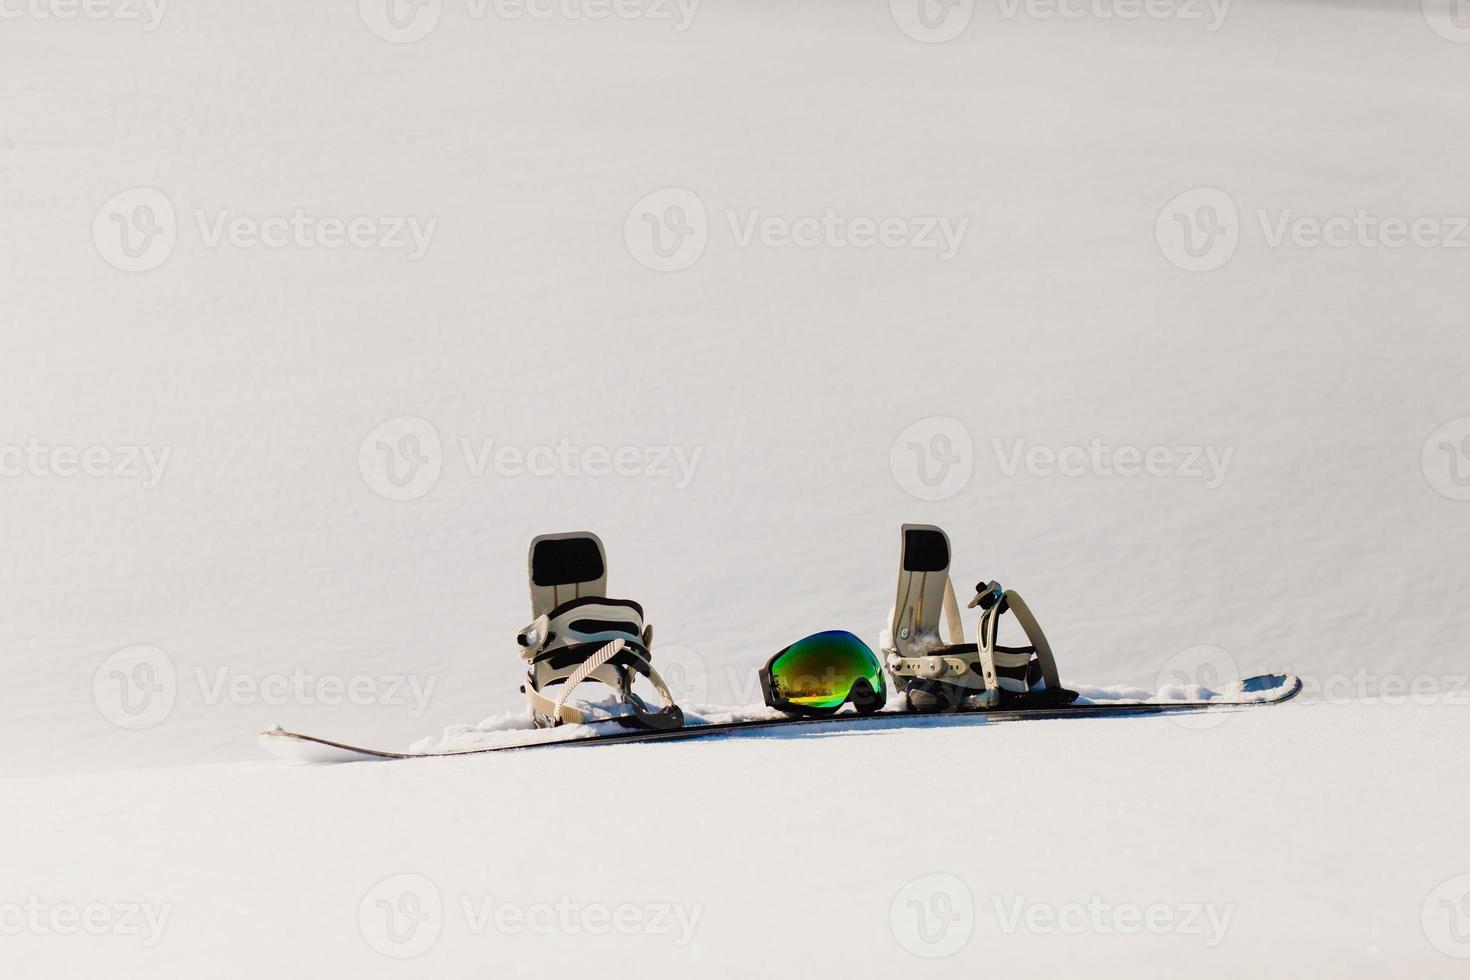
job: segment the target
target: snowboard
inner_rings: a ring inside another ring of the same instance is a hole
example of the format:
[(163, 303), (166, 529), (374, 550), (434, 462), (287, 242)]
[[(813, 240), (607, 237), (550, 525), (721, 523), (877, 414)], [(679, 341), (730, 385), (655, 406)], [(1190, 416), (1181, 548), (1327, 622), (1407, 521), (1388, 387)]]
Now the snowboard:
[(841, 713), (822, 717), (781, 716), (708, 723), (690, 723), (681, 728), (665, 730), (630, 730), (607, 724), (524, 730), (524, 740), (513, 743), (433, 752), (396, 752), (361, 747), (275, 728), (260, 733), (258, 743), (271, 757), (300, 763), (332, 763), (457, 757), (542, 748), (634, 743), (745, 735), (817, 735), (915, 728), (938, 728), (1028, 720), (1140, 716), (1231, 710), (1287, 702), (1302, 690), (1301, 678), (1287, 673), (1254, 676), (1231, 686), (1228, 691), (1210, 699), (1194, 701), (1110, 701), (993, 708), (964, 708), (938, 714), (886, 709), (874, 714)]

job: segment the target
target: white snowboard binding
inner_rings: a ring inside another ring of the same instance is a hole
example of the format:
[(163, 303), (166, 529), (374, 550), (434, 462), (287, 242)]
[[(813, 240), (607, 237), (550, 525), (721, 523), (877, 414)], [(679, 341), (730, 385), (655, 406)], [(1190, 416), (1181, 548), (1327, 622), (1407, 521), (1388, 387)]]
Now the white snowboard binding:
[[(651, 662), (652, 627), (644, 624), (642, 607), (635, 601), (606, 597), (606, 558), (601, 539), (588, 531), (537, 536), (531, 543), (528, 564), (533, 620), (516, 638), (530, 669), (522, 690), (530, 704), (538, 728), (612, 720), (628, 727), (663, 729), (682, 727), (684, 715)], [(597, 681), (613, 689), (624, 712), (613, 716), (567, 703), (574, 690), (585, 681)], [(661, 698), (661, 706), (654, 710), (632, 690), (636, 675), (647, 677)]]
[[(966, 643), (958, 603), (949, 574), (950, 548), (946, 533), (933, 525), (904, 525), (898, 586), (888, 642), (882, 653), (896, 689), (904, 690), (911, 710), (942, 711), (970, 707), (1012, 707), (1071, 703), (1078, 695), (1062, 687), (1049, 643), (1021, 596), (992, 581), (980, 583), (968, 607), (981, 609), (977, 643)], [(1027, 646), (1009, 646), (998, 643), (1000, 618), (1010, 611), (1027, 637)]]

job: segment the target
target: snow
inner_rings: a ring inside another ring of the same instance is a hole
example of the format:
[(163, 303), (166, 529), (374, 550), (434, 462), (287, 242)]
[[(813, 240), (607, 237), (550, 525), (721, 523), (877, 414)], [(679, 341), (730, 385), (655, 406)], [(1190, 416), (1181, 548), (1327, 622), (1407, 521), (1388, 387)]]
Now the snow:
[[(40, 16), (60, 0), (11, 2), (0, 38), (0, 468), (0, 577), (0, 792), (0, 973), (24, 977), (632, 972), (649, 977), (993, 971), (1023, 976), (1465, 975), (1470, 861), (1464, 836), (1469, 442), (1464, 248), (1300, 245), (1302, 229), (1362, 213), (1451, 229), (1465, 208), (1467, 46), (1439, 4), (1237, 1), (1217, 30), (1181, 18), (1037, 17), (1034, 2), (980, 4), (960, 37), (927, 44), (900, 30), (901, 3), (706, 1), (691, 21), (508, 17), (446, 0), (438, 28), (412, 44), (373, 36), (374, 4), (167, 4), (158, 22)], [(1168, 697), (1270, 670), (1303, 675), (1302, 703), (1229, 713), (1221, 725), (1143, 718), (569, 750), (399, 764), (299, 768), (261, 760), (254, 735), (272, 725), (383, 748), (497, 737), (521, 712), (514, 634), (529, 618), (522, 556), (534, 533), (591, 527), (608, 543), (612, 591), (644, 603), (661, 667), (691, 706), (756, 703), (755, 668), (781, 646), (818, 628), (850, 628), (875, 645), (892, 593), (900, 523), (942, 524), (955, 542), (957, 588), (991, 577), (1023, 592), (1056, 648), (1063, 678), (1093, 696)], [(470, 933), (459, 899), (579, 905), (578, 924), (632, 902), (637, 935)], [(846, 219), (933, 219), (958, 249), (774, 245), (774, 233), (830, 211)], [(1239, 208), (1236, 253), (1211, 272), (1161, 242), (1175, 199), (1220, 204)], [(709, 215), (703, 255), (677, 272), (638, 247), (639, 201), (691, 205), (690, 192)], [(297, 217), (403, 225), (405, 248), (251, 243)], [(380, 955), (383, 905), (406, 915), (433, 895), (397, 874), (424, 876), (444, 902), (440, 934), (416, 961)], [(112, 217), (163, 219), (175, 213), (171, 253), (122, 254)], [(961, 922), (969, 900), (974, 934), (946, 960), (922, 939), (915, 922)], [(401, 487), (372, 471), (380, 444), (431, 459)], [(1124, 936), (1097, 923), (1162, 906), (1175, 931)], [(687, 944), (645, 929), (658, 906), (700, 914)], [(1163, 453), (1172, 475), (1121, 475), (1103, 452)], [(588, 449), (633, 452), (639, 476), (587, 476)], [(910, 442), (953, 464), (933, 486), (915, 478)], [(72, 451), (114, 475), (55, 475)], [(1182, 932), (1187, 903), (1224, 938)], [(1000, 933), (994, 899), (1035, 927)], [(1089, 923), (1078, 936), (1044, 928), (1048, 914)], [(554, 460), (555, 475), (525, 473), (526, 455)], [(102, 935), (56, 933), (87, 914)], [(150, 946), (122, 918), (163, 930)]]
[[(1160, 718), (1050, 722), (853, 735), (744, 737), (716, 742), (553, 750), (486, 758), (317, 767), (246, 763), (11, 780), (10, 793), (45, 805), (9, 808), (7, 826), (29, 844), (6, 854), (7, 893), (55, 900), (124, 899), (171, 910), (160, 942), (150, 948), (126, 937), (7, 936), (6, 955), (13, 976), (178, 976), (204, 965), (220, 976), (569, 974), (597, 966), (656, 975), (760, 976), (798, 963), (837, 977), (981, 969), (1021, 976), (1045, 976), (1067, 962), (1104, 976), (1175, 976), (1182, 963), (1205, 975), (1463, 976), (1462, 965), (1426, 944), (1419, 912), (1429, 890), (1470, 859), (1463, 831), (1463, 709), (1316, 705), (1247, 710), (1202, 733)], [(551, 940), (491, 924), (478, 933), (462, 904), (554, 905), (562, 895), (581, 906), (675, 906), (699, 915), (690, 943), (672, 934), (561, 934)], [(952, 958), (930, 962), (908, 955), (889, 925), (890, 908), (908, 883), (938, 873), (965, 881), (974, 907), (970, 939)], [(441, 898), (438, 938), (414, 960), (378, 955), (358, 925), (359, 904), (381, 880), (421, 875)], [(1108, 932), (1003, 931), (1019, 898), (1027, 907), (1166, 906), (1182, 927), (1192, 905), (1229, 915), (1222, 943), (1205, 931), (1130, 935)]]

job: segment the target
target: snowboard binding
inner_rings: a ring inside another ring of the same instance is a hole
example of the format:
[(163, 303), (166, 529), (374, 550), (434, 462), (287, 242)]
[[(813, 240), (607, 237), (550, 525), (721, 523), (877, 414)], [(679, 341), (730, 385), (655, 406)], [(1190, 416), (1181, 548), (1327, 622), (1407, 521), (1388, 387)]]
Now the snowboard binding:
[[(528, 675), (522, 689), (530, 705), (537, 728), (611, 720), (630, 728), (671, 729), (683, 726), (683, 713), (652, 664), (652, 627), (645, 625), (641, 605), (631, 600), (608, 598), (605, 551), (601, 539), (588, 531), (537, 536), (531, 543), (528, 562), (533, 622), (517, 634), (522, 658), (528, 662)], [(609, 719), (605, 714), (567, 703), (574, 690), (585, 681), (597, 681), (612, 688), (625, 712)], [(637, 675), (647, 677), (660, 696), (661, 707), (652, 709), (632, 688)]]
[[(1071, 703), (1079, 695), (1062, 687), (1051, 648), (1035, 617), (1019, 594), (993, 581), (981, 582), (967, 608), (980, 608), (977, 643), (966, 643), (957, 598), (949, 575), (950, 547), (946, 533), (933, 525), (904, 525), (897, 595), (883, 656), (896, 688), (904, 690), (911, 710), (927, 712), (955, 710), (961, 707), (1031, 707)], [(1001, 645), (998, 641), (1001, 616), (1010, 612), (1027, 637), (1026, 646)]]

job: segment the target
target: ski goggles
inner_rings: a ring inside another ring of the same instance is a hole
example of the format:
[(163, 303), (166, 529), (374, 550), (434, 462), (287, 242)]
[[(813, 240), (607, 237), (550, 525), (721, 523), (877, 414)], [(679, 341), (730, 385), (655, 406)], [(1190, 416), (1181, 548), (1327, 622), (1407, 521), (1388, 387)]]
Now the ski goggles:
[(885, 704), (887, 693), (882, 665), (878, 657), (861, 639), (848, 631), (832, 630), (807, 636), (775, 654), (758, 673), (765, 701), (769, 707), (795, 714), (822, 715), (835, 713), (843, 704), (850, 702), (859, 713), (873, 713)]

